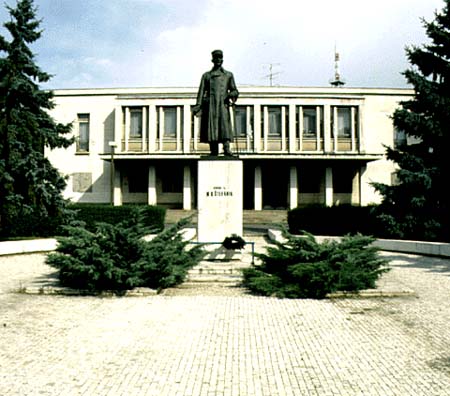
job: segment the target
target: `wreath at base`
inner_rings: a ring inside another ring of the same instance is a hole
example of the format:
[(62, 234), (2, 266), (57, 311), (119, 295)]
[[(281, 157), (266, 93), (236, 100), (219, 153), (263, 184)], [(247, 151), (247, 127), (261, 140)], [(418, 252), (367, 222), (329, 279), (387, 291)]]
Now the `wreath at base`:
[(241, 237), (235, 234), (233, 234), (230, 236), (225, 238), (222, 244), (223, 247), (229, 250), (239, 250), (243, 248), (246, 244), (245, 240)]

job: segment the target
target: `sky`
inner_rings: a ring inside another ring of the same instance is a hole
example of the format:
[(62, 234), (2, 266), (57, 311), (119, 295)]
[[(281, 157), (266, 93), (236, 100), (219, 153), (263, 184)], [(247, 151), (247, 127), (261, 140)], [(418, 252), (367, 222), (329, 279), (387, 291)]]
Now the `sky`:
[[(31, 45), (37, 63), (42, 70), (53, 75), (52, 79), (41, 87), (47, 89), (84, 88), (183, 87), (197, 87), (203, 73), (211, 68), (211, 50), (222, 49), (224, 53), (224, 68), (233, 72), (237, 85), (264, 85), (314, 87), (328, 86), (334, 75), (335, 47), (340, 54), (339, 71), (347, 87), (408, 87), (402, 72), (410, 67), (405, 52), (406, 46), (427, 44), (428, 40), (421, 19), (433, 21), (435, 11), (442, 11), (444, 0), (167, 0), (34, 0), (43, 31), (41, 38)], [(0, 9), (1, 25), (10, 19), (4, 4), (15, 7), (15, 0), (4, 0)], [(9, 40), (9, 33), (1, 26), (0, 34)], [(272, 69), (272, 83), (269, 77)]]

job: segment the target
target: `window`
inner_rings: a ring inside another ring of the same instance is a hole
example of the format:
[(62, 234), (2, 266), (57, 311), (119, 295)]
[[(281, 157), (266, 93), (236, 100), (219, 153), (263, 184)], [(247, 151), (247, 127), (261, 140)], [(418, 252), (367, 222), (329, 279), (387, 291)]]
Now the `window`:
[(316, 108), (308, 107), (304, 107), (303, 110), (303, 136), (311, 137), (315, 137), (317, 132), (317, 115)]
[(323, 176), (324, 172), (323, 168), (317, 167), (319, 168), (301, 168), (301, 171), (299, 173), (299, 179), (298, 183), (300, 192), (303, 193), (318, 193), (321, 191), (321, 187), (323, 180)]
[(77, 117), (78, 128), (77, 151), (80, 152), (89, 152), (89, 146), (90, 124), (90, 114), (78, 114)]
[(235, 134), (238, 136), (246, 136), (247, 134), (247, 111), (246, 107), (240, 106), (236, 106), (234, 111), (235, 121)]
[(407, 140), (406, 133), (403, 131), (396, 128), (394, 130), (394, 148), (401, 148), (401, 147), (406, 145), (407, 144)]
[(269, 107), (268, 110), (269, 128), (268, 132), (270, 137), (271, 136), (281, 136), (282, 126), (281, 113), (282, 115), (281, 108), (279, 107)]
[(131, 108), (130, 111), (130, 138), (138, 138), (142, 137), (143, 125), (143, 118), (142, 109), (135, 108)]
[(347, 138), (351, 136), (351, 108), (349, 107), (342, 107), (337, 109), (337, 136)]
[(177, 111), (176, 107), (167, 107), (165, 108), (164, 109), (164, 137), (176, 137), (177, 127)]

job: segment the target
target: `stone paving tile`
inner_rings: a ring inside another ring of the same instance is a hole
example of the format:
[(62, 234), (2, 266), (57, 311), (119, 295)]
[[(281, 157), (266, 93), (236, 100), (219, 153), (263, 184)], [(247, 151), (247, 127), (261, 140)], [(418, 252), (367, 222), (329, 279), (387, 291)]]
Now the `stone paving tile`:
[(181, 395), (185, 396), (234, 395), (375, 395), (379, 396), (448, 395), (450, 386), (450, 260), (386, 253), (392, 260), (392, 270), (388, 275), (416, 291), (417, 297), (384, 299), (286, 300), (239, 295), (233, 296), (164, 296), (125, 298), (38, 296), (10, 293), (11, 289), (54, 271), (43, 264), (43, 255), (0, 257), (0, 395)]

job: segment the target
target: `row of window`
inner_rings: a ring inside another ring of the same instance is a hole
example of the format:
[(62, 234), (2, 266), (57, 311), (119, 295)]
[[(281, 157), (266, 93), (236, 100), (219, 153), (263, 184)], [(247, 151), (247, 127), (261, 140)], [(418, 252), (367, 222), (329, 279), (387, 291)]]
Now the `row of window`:
[[(301, 106), (296, 109), (296, 129), (299, 137), (301, 129), (303, 138), (323, 138), (324, 111), (322, 106)], [(281, 137), (284, 129), (285, 134), (289, 133), (288, 111), (285, 106), (265, 106), (266, 111), (261, 112), (261, 127), (263, 131), (267, 130), (269, 137)], [(158, 137), (176, 138), (178, 130), (182, 128), (183, 108), (174, 106), (158, 107), (157, 116), (157, 125)], [(331, 115), (331, 130), (334, 135), (335, 125), (338, 138), (350, 138), (353, 130), (355, 134), (357, 130), (357, 115), (355, 107), (346, 106), (333, 108)], [(236, 136), (244, 137), (253, 135), (254, 113), (252, 106), (234, 106), (233, 111), (233, 118)], [(144, 128), (143, 107), (130, 107), (129, 112), (129, 139), (142, 139)], [(90, 114), (78, 114), (78, 132), (77, 151), (89, 152)], [(192, 126), (194, 126), (194, 118), (192, 117)], [(182, 129), (178, 134), (182, 135)]]

